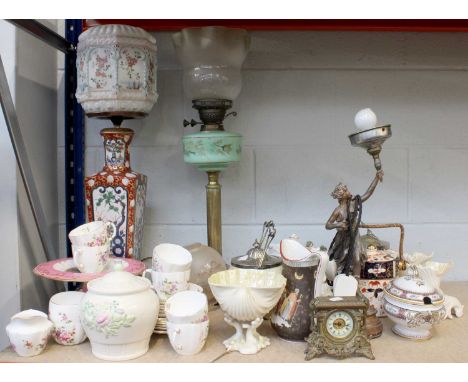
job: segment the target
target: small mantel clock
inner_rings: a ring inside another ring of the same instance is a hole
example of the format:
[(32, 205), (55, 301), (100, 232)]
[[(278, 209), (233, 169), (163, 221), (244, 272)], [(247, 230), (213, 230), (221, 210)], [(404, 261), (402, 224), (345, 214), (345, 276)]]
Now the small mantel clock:
[(344, 297), (318, 297), (311, 301), (310, 305), (311, 313), (311, 332), (306, 340), (308, 344), (305, 353), (305, 359), (310, 360), (318, 355), (325, 353), (341, 359), (355, 355), (362, 355), (370, 359), (375, 359), (371, 347), (366, 327), (366, 315), (368, 307), (368, 302), (360, 293), (356, 296)]

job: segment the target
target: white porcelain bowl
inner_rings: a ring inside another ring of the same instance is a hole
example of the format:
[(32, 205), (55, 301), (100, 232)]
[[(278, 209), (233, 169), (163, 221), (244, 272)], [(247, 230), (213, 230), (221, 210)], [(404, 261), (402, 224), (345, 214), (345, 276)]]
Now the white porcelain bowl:
[(252, 321), (267, 314), (277, 303), (282, 293), (286, 283), (284, 276), (271, 272), (265, 272), (261, 270), (251, 270), (244, 272), (240, 269), (235, 268), (213, 274), (208, 280), (211, 289), (222, 310), (234, 319), (241, 321)]
[(177, 323), (193, 324), (202, 322), (208, 320), (208, 301), (205, 294), (195, 291), (188, 290), (176, 294), (170, 297), (165, 304), (165, 314), (168, 322)]

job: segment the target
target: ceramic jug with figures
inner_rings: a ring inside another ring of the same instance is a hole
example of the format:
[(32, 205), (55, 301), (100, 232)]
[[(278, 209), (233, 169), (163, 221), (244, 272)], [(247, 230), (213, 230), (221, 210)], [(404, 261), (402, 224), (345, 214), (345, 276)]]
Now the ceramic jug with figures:
[(289, 238), (283, 239), (280, 244), (280, 253), (283, 260), (283, 265), (282, 274), (287, 280), (285, 289), (279, 301), (271, 318), (271, 325), (280, 337), (287, 340), (296, 341), (304, 341), (310, 332), (310, 316), (309, 305), (311, 300), (317, 296), (327, 294), (327, 289), (325, 279), (325, 270), (328, 259), (328, 254), (324, 251), (320, 251), (316, 248), (306, 247), (300, 243), (296, 235), (293, 235)]

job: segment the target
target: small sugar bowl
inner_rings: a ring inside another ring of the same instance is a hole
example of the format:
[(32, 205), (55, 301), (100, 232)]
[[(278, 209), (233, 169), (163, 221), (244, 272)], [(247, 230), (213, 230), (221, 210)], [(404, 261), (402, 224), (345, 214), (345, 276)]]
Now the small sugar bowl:
[(46, 314), (36, 310), (30, 309), (18, 313), (11, 317), (11, 322), (7, 325), (6, 330), (8, 337), (13, 348), (18, 355), (24, 357), (36, 356), (42, 352), (46, 346), (53, 329), (53, 323), (49, 321)]

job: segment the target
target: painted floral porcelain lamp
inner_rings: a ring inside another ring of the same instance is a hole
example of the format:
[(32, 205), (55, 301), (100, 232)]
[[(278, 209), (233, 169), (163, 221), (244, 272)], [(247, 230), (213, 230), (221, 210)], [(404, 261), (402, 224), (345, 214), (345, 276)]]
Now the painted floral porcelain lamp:
[(132, 170), (130, 164), (129, 146), (135, 133), (130, 129), (120, 127), (123, 119), (143, 118), (150, 112), (158, 97), (156, 86), (156, 41), (152, 36), (142, 29), (124, 25), (106, 25), (90, 28), (80, 35), (77, 51), (77, 65), (78, 79), (76, 97), (89, 117), (110, 119), (114, 126), (100, 131), (104, 141), (105, 165), (101, 172), (85, 178), (87, 208), (89, 221), (100, 220), (113, 222), (117, 228), (117, 233), (112, 242), (112, 255), (122, 257), (140, 258), (143, 229), (143, 222), (147, 180), (146, 176)]
[(184, 161), (196, 165), (200, 171), (207, 172), (209, 181), (206, 187), (207, 191), (207, 213), (208, 245), (222, 254), (221, 215), (221, 186), (218, 181), (220, 171), (224, 170), (230, 163), (239, 161), (241, 150), (241, 134), (225, 131), (223, 124), (225, 118), (230, 115), (236, 115), (235, 112), (226, 113), (232, 106), (232, 102), (239, 94), (241, 90), (241, 67), (249, 50), (250, 38), (245, 30), (220, 27), (206, 27), (202, 28), (186, 28), (172, 36), (178, 56), (182, 64), (184, 72), (183, 82), (186, 95), (192, 100), (192, 107), (197, 110), (201, 121), (184, 121), (184, 126), (201, 126), (200, 132), (186, 134), (183, 138)]

